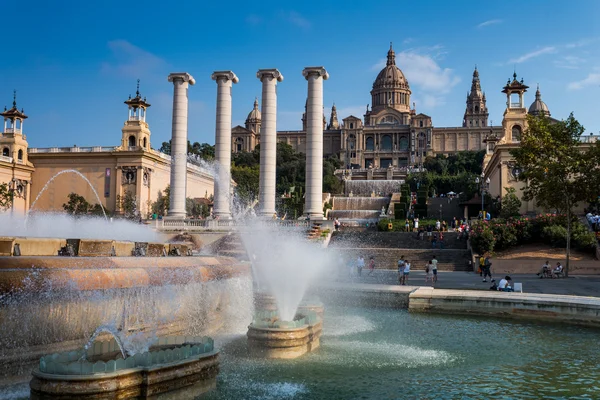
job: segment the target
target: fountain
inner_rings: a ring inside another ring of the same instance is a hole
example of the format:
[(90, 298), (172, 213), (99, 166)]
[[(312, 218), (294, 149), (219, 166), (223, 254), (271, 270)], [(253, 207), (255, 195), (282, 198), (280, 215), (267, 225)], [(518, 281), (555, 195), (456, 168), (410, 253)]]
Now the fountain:
[(344, 221), (356, 220), (361, 221), (376, 221), (380, 218), (382, 209), (384, 210), (388, 205), (390, 201), (390, 197), (365, 197), (356, 196), (352, 197), (333, 197), (333, 208), (329, 210), (327, 216), (330, 218), (338, 219)]
[(96, 399), (129, 398), (147, 399), (194, 385), (196, 394), (200, 394), (215, 387), (219, 368), (218, 353), (214, 348), (214, 342), (210, 337), (170, 336), (161, 338), (148, 351), (125, 357), (119, 341), (114, 338), (108, 341), (94, 341), (92, 346), (83, 348), (84, 358), (80, 357), (80, 352), (76, 351), (57, 353), (42, 357), (39, 361), (39, 366), (33, 372), (31, 383), (31, 399), (47, 399), (51, 398), (70, 399)]
[(323, 304), (314, 299), (303, 299), (309, 286), (318, 275), (325, 272), (332, 264), (330, 256), (317, 244), (307, 241), (298, 230), (283, 232), (275, 228), (255, 225), (246, 232), (242, 232), (241, 236), (248, 253), (252, 254), (254, 274), (258, 289), (254, 295), (256, 312), (253, 321), (248, 328), (248, 351), (252, 355), (270, 358), (294, 358), (318, 348), (322, 322)]
[(395, 193), (400, 192), (400, 185), (405, 182), (402, 180), (347, 180), (345, 183), (345, 193), (351, 193), (355, 196), (370, 196), (373, 192), (377, 195), (381, 195), (386, 196)]
[(25, 223), (26, 223), (30, 212), (33, 210), (38, 200), (48, 187), (57, 177), (66, 173), (73, 173), (81, 177), (88, 185), (92, 190), (95, 196), (98, 203), (101, 207), (105, 220), (108, 219), (105, 212), (103, 205), (98, 194), (91, 183), (83, 174), (76, 170), (72, 169), (68, 169), (59, 172), (54, 175), (48, 180), (31, 205), (26, 214)]

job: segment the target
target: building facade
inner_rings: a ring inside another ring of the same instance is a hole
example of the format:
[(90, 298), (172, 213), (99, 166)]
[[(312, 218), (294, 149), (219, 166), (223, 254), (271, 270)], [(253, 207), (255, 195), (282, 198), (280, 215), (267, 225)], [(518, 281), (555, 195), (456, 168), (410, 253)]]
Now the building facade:
[[(396, 63), (394, 50), (390, 45), (386, 65), (376, 77), (371, 90), (371, 108), (367, 107), (362, 119), (352, 115), (344, 117), (340, 123), (335, 104), (330, 111), (329, 123), (323, 116), (324, 136), (324, 155), (338, 155), (347, 168), (376, 168), (401, 167), (419, 164), (426, 156), (440, 154), (450, 154), (467, 150), (479, 151), (486, 148), (485, 138), (492, 132), (499, 136), (503, 127), (490, 127), (488, 121), (489, 114), (486, 103), (486, 97), (482, 90), (478, 70), (474, 69), (471, 88), (467, 94), (466, 105), (462, 126), (458, 127), (435, 127), (430, 116), (416, 111), (415, 103), (411, 103), (411, 89), (407, 79)], [(253, 109), (249, 114), (244, 126), (235, 126), (232, 131), (232, 152), (252, 151), (260, 141), (261, 114), (256, 100)], [(277, 133), (278, 141), (291, 145), (296, 151), (306, 152), (306, 126), (304, 113), (302, 120), (303, 128), (299, 131), (281, 131)]]
[[(34, 211), (63, 211), (62, 205), (68, 202), (68, 195), (76, 192), (92, 204), (99, 203), (109, 212), (122, 213), (119, 200), (129, 192), (135, 197), (137, 210), (143, 218), (150, 213), (151, 205), (167, 187), (170, 181), (171, 157), (151, 148), (151, 132), (146, 121), (146, 114), (150, 104), (139, 94), (139, 81), (136, 96), (125, 101), (128, 109), (128, 115), (121, 132), (120, 144), (116, 146), (29, 148), (23, 129), (23, 121), (28, 117), (16, 108), (16, 97), (12, 109), (0, 113), (4, 118), (4, 127), (0, 140), (0, 183), (7, 183), (14, 196), (12, 212), (23, 214), (35, 203)], [(188, 162), (187, 169), (187, 190), (186, 197), (202, 199), (212, 196), (214, 191), (214, 180), (212, 172)], [(76, 172), (58, 174), (66, 170), (72, 170)], [(52, 178), (52, 183), (45, 187)]]

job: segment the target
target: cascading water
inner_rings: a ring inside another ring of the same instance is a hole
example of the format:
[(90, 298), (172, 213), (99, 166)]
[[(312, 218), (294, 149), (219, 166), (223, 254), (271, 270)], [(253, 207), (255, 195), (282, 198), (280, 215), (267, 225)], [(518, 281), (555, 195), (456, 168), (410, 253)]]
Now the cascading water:
[(387, 207), (390, 201), (390, 197), (333, 197), (333, 209), (329, 210), (327, 214), (328, 218), (336, 218), (346, 220), (376, 220)]
[(345, 183), (345, 192), (347, 196), (351, 193), (357, 196), (371, 196), (373, 193), (377, 196), (387, 196), (391, 194), (400, 192), (400, 185), (405, 182), (402, 180), (347, 180)]
[(95, 196), (98, 203), (101, 207), (105, 219), (108, 220), (102, 203), (98, 194), (89, 180), (82, 174), (78, 171), (73, 169), (69, 169), (58, 172), (54, 175), (47, 181), (45, 185), (37, 196), (27, 212), (25, 218), (25, 222), (27, 222), (29, 214), (34, 208), (38, 200), (48, 187), (57, 177), (66, 173), (73, 173), (81, 177), (89, 186), (92, 190)]
[(308, 287), (319, 275), (335, 264), (336, 260), (321, 247), (320, 243), (310, 242), (306, 239), (306, 230), (263, 225), (258, 223), (250, 225), (247, 230), (241, 230), (240, 235), (247, 251), (253, 261), (253, 265), (260, 290), (274, 296), (281, 320), (288, 321), (293, 320), (297, 309), (305, 294)]
[(116, 342), (120, 350), (123, 360), (128, 356), (126, 355), (132, 355), (136, 352), (130, 352), (126, 350), (121, 337), (122, 332), (118, 330), (115, 326), (111, 325), (103, 325), (98, 327), (84, 346), (82, 350), (83, 354), (80, 360), (85, 360), (87, 357), (87, 350), (91, 347), (98, 336), (103, 333), (108, 333), (112, 335)]

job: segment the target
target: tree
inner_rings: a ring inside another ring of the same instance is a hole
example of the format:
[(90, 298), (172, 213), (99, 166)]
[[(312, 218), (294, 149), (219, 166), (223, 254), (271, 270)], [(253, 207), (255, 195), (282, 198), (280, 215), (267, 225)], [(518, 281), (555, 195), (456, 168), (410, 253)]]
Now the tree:
[[(187, 144), (187, 153), (189, 154), (196, 155), (203, 159), (207, 161), (213, 160), (215, 157), (215, 146), (207, 143), (203, 143), (195, 142), (192, 144), (188, 139)], [(161, 146), (159, 149), (160, 152), (170, 155), (171, 153), (171, 139), (167, 142), (162, 142)]]
[(6, 183), (1, 183), (0, 186), (0, 210), (5, 211), (12, 207), (13, 199), (13, 193), (9, 188), (8, 184)]
[(231, 173), (232, 179), (237, 183), (236, 190), (237, 194), (242, 201), (247, 204), (251, 204), (258, 198), (259, 186), (259, 166), (257, 165), (250, 167), (233, 165), (231, 168)]
[(500, 217), (506, 219), (512, 217), (516, 217), (520, 215), (520, 208), (522, 203), (516, 193), (516, 189), (513, 187), (505, 187), (506, 195), (502, 197), (500, 212)]
[(126, 191), (123, 196), (117, 194), (117, 203), (118, 207), (122, 210), (124, 216), (128, 219), (133, 219), (138, 217), (137, 203), (136, 196), (130, 191)]
[(152, 213), (159, 215), (165, 216), (167, 214), (170, 204), (170, 185), (167, 185), (163, 192), (159, 191), (158, 194), (157, 199), (151, 206)]
[(78, 215), (86, 215), (91, 206), (85, 199), (83, 196), (77, 194), (72, 192), (68, 196), (68, 202), (63, 204), (63, 208), (68, 214), (77, 216)]
[(596, 181), (600, 167), (599, 149), (600, 143), (596, 143), (586, 150), (582, 144), (581, 139), (584, 129), (571, 113), (567, 119), (559, 122), (552, 122), (547, 118), (542, 116), (538, 117), (528, 116), (528, 129), (524, 133), (519, 147), (510, 151), (517, 165), (522, 171), (520, 176), (527, 185), (523, 189), (523, 199), (527, 201), (535, 200), (537, 206), (555, 210), (559, 213), (565, 213), (567, 226), (566, 257), (565, 276), (568, 276), (571, 242), (571, 230), (573, 210), (579, 202), (588, 200), (593, 196), (597, 195), (598, 186), (591, 186), (591, 182)]

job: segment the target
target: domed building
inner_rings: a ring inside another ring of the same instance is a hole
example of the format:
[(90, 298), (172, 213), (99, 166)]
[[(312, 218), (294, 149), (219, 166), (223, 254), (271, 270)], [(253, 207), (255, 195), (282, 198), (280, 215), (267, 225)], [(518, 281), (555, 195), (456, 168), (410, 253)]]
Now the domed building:
[[(426, 157), (441, 154), (448, 155), (463, 151), (477, 151), (486, 150), (491, 153), (496, 144), (517, 141), (525, 126), (523, 122), (527, 114), (523, 96), (527, 88), (522, 79), (518, 81), (515, 74), (501, 91), (507, 95), (507, 110), (501, 124), (490, 126), (486, 95), (482, 88), (479, 71), (476, 66), (472, 74), (471, 88), (467, 93), (464, 115), (457, 117), (457, 125), (452, 127), (435, 127), (431, 116), (417, 112), (415, 103), (411, 101), (410, 76), (406, 76), (396, 61), (396, 53), (390, 43), (385, 65), (375, 78), (370, 92), (371, 102), (362, 116), (341, 116), (340, 124), (336, 107), (332, 107), (329, 122), (324, 119), (323, 147), (325, 156), (336, 154), (344, 163), (346, 167), (356, 170), (374, 170), (373, 174), (356, 179), (403, 179), (406, 175), (406, 167), (419, 165)], [(248, 116), (245, 125), (233, 128), (232, 152), (251, 151), (260, 141), (260, 112), (256, 100), (253, 109)], [(291, 145), (297, 151), (306, 153), (306, 124), (304, 114), (302, 118), (302, 130), (277, 132), (277, 140)], [(550, 116), (550, 111), (543, 101), (538, 87), (535, 100), (529, 109), (529, 114)]]
[(542, 115), (547, 117), (551, 116), (549, 109), (545, 102), (542, 101), (539, 86), (538, 84), (535, 96), (535, 101), (531, 104), (529, 108), (528, 113), (535, 116), (539, 116)]

